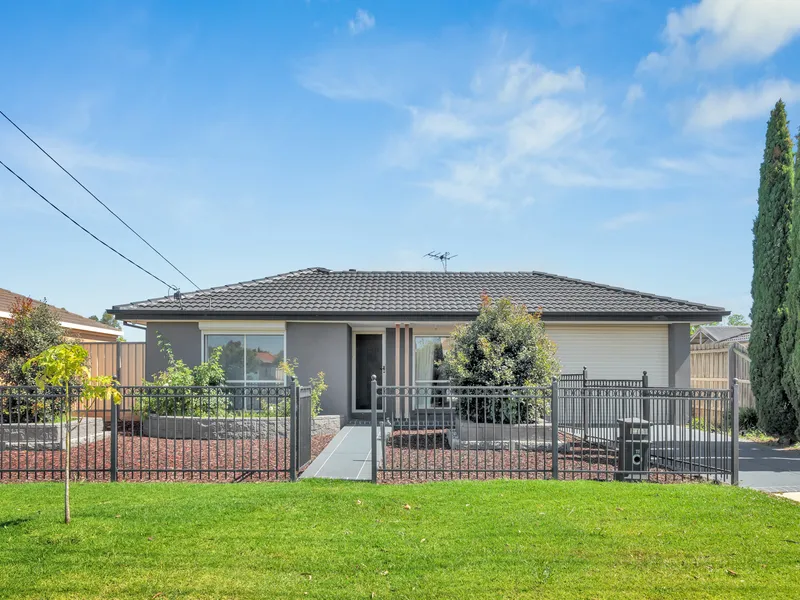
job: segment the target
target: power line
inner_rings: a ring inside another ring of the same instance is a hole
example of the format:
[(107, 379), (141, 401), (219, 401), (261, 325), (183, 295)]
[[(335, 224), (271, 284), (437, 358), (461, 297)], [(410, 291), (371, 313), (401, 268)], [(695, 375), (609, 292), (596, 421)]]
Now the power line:
[(42, 152), (66, 174), (85, 191), (90, 195), (121, 223), (166, 262), (183, 277), (200, 291), (200, 287), (146, 240), (109, 207), (102, 201), (74, 176), (52, 156), (23, 130), (9, 117), (0, 109), (0, 114), (13, 126)]
[(0, 164), (43, 200), (62, 215), (98, 242), (131, 264), (169, 288), (178, 292), (178, 288), (168, 283), (129, 258), (99, 238), (67, 214), (33, 187), (24, 179), (1, 160)]

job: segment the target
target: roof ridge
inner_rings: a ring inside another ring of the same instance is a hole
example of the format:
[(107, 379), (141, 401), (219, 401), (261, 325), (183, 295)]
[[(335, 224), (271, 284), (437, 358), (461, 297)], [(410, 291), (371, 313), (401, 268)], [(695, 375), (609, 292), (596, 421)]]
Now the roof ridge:
[(549, 278), (592, 286), (599, 288), (626, 293), (636, 296), (662, 300), (679, 303), (688, 306), (719, 310), (724, 310), (724, 308), (703, 303), (693, 302), (688, 300), (625, 288), (572, 277), (564, 276), (547, 272), (534, 270), (528, 271), (404, 271), (358, 271), (341, 270), (337, 271), (327, 271), (336, 274), (342, 273), (385, 274), (405, 274), (414, 275), (425, 274), (442, 275), (493, 275), (526, 274), (538, 275)]

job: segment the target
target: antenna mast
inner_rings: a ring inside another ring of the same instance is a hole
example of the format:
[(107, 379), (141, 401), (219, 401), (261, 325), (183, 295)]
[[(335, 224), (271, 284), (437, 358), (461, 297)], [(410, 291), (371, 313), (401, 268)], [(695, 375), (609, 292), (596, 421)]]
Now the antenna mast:
[(435, 251), (432, 251), (423, 256), (434, 259), (440, 261), (443, 267), (444, 272), (448, 272), (448, 261), (454, 258), (459, 255), (451, 254), (447, 252), (440, 253)]

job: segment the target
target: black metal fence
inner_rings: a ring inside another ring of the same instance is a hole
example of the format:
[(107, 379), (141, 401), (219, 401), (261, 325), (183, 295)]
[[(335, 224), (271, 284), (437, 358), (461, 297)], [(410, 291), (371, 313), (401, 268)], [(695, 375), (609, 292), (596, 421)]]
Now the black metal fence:
[[(702, 479), (738, 484), (738, 431), (730, 425), (738, 422), (738, 399), (732, 390), (649, 388), (645, 377), (635, 385), (633, 381), (584, 387), (586, 380), (582, 375), (562, 387), (559, 382), (549, 387), (528, 388), (498, 387), (442, 388), (379, 386), (373, 381), (373, 480), (395, 482), (444, 479), (537, 478), (619, 480), (674, 482)], [(436, 393), (438, 402), (429, 400)]]
[(80, 389), (71, 390), (69, 402), (61, 388), (0, 387), (0, 481), (64, 479), (67, 436), (71, 437), (70, 468), (72, 478), (102, 481), (145, 481), (172, 480), (227, 481), (296, 479), (299, 471), (311, 458), (311, 398), (309, 389), (298, 387), (293, 383), (289, 386), (267, 387), (172, 387), (142, 386), (118, 387), (123, 399), (119, 404), (99, 400), (91, 402), (80, 400)]

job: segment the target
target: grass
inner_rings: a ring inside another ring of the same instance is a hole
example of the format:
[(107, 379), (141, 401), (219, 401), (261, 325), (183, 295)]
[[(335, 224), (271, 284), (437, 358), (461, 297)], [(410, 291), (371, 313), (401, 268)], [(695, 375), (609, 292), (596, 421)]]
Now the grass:
[(310, 481), (293, 484), (74, 484), (72, 525), (61, 524), (61, 484), (14, 484), (0, 487), (0, 589), (4, 598), (427, 598), (794, 598), (800, 588), (800, 505), (757, 492), (723, 486), (531, 481), (450, 482), (401, 486), (375, 486), (365, 483)]

